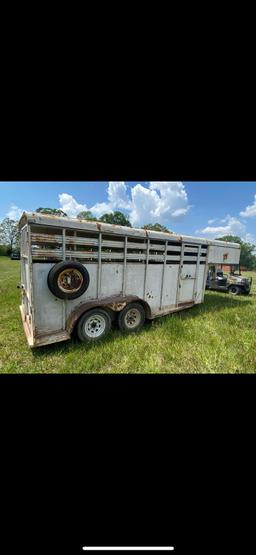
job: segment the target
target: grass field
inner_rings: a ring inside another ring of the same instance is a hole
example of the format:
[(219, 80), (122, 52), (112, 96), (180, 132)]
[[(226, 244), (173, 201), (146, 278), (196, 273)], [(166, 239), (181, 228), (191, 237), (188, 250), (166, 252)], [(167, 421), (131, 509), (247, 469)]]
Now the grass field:
[(253, 277), (253, 295), (233, 297), (225, 293), (213, 292), (206, 292), (204, 303), (185, 311), (157, 319), (147, 324), (138, 335), (124, 335), (117, 329), (112, 330), (106, 339), (98, 344), (88, 345), (79, 343), (77, 339), (31, 350), (28, 346), (24, 333), (19, 311), (20, 293), (16, 286), (20, 281), (20, 262), (11, 260), (5, 257), (0, 257), (0, 372), (13, 373), (151, 373), (251, 373), (256, 371), (256, 272), (247, 272), (246, 275)]

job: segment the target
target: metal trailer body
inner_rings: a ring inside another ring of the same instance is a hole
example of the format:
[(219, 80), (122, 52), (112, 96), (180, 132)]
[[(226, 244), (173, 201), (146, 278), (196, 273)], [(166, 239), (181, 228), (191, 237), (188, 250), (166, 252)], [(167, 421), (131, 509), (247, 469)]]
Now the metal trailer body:
[[(203, 302), (208, 268), (208, 264), (226, 263), (239, 264), (241, 246), (237, 244), (132, 228), (82, 220), (50, 216), (38, 213), (28, 213), (24, 212), (19, 223), (21, 234), (21, 281), (22, 299), (20, 309), (25, 332), (29, 345), (33, 347), (70, 339), (73, 330), (80, 316), (93, 307), (106, 307), (114, 314), (119, 311), (128, 303), (135, 301), (140, 302), (145, 310), (146, 318), (150, 319), (184, 309)], [(90, 279), (88, 288), (78, 299), (68, 300), (55, 297), (48, 287), (47, 278), (52, 266), (61, 261), (78, 261), (87, 269)]]

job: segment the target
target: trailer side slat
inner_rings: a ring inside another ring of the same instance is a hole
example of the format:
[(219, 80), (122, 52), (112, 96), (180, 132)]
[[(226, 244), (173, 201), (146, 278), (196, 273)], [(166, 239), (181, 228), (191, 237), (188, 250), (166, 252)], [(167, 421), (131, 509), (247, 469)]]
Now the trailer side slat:
[[(46, 244), (57, 243), (62, 244), (63, 240), (63, 235), (57, 235), (33, 233), (31, 235), (31, 240), (32, 244), (42, 243)], [(66, 236), (66, 245), (71, 245), (98, 246), (99, 242), (98, 238), (84, 237), (77, 237), (74, 231), (74, 236)], [(106, 247), (111, 248), (124, 248), (125, 240), (105, 240), (103, 237), (102, 242), (102, 248)], [(130, 249), (147, 250), (147, 242), (138, 243), (127, 240), (127, 249), (130, 250)], [(150, 250), (165, 251), (165, 243), (163, 242), (162, 244), (150, 243)], [(180, 252), (182, 247), (173, 244), (168, 240), (168, 249), (167, 250), (171, 251)], [(185, 250), (193, 252), (193, 247), (189, 247)]]
[[(63, 253), (62, 249), (54, 249), (50, 250), (46, 249), (39, 249), (32, 247), (32, 253), (33, 259), (63, 259)], [(67, 248), (65, 255), (66, 258), (71, 259), (69, 258), (89, 259), (98, 260), (98, 252), (82, 251), (74, 251)], [(102, 260), (124, 260), (124, 252), (106, 252), (102, 251), (101, 256)], [(143, 253), (127, 253), (126, 257), (128, 261), (129, 260), (136, 260), (145, 261), (147, 258), (147, 254)], [(162, 254), (149, 254), (149, 261), (155, 260), (164, 263), (164, 253)], [(179, 263), (180, 259), (179, 254), (175, 255), (170, 255), (166, 254), (166, 262), (178, 261)], [(193, 256), (188, 256), (184, 257), (184, 261), (188, 263), (191, 262), (197, 263), (197, 256), (195, 255)], [(205, 262), (205, 256), (200, 256), (200, 262)]]

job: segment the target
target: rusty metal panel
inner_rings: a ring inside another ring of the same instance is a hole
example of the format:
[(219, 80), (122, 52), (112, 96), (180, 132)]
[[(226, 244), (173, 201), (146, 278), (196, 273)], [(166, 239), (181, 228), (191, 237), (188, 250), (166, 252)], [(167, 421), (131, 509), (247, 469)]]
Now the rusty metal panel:
[(161, 310), (157, 309), (152, 310), (152, 315), (151, 313), (150, 319), (153, 319), (162, 316), (166, 315), (183, 310), (193, 307), (196, 304), (193, 302), (183, 302), (185, 303), (180, 303), (177, 305), (172, 305), (165, 307), (164, 306)]
[(20, 228), (27, 222), (31, 224), (54, 228), (63, 228), (83, 231), (84, 230), (95, 232), (100, 231), (108, 235), (113, 233), (121, 236), (125, 236), (146, 238), (147, 234), (145, 230), (137, 229), (98, 222), (93, 222), (74, 218), (60, 217), (33, 212), (32, 213), (24, 212), (19, 222)]
[[(172, 233), (166, 233), (132, 228), (102, 223), (83, 220), (79, 220), (75, 218), (60, 217), (32, 212), (33, 213), (24, 212), (20, 220), (19, 225), (20, 229), (27, 223), (49, 227), (53, 229), (55, 228), (59, 230), (63, 228), (77, 230), (95, 232), (99, 231), (108, 235), (111, 234), (130, 237), (146, 238), (161, 240), (165, 242), (167, 239), (169, 243), (183, 240), (187, 243), (211, 245), (218, 245), (222, 242), (215, 240), (210, 240), (203, 238), (197, 238), (184, 235), (180, 235)], [(238, 245), (234, 243), (227, 243), (227, 246), (238, 248)]]
[(56, 330), (58, 331), (43, 333), (45, 334), (39, 334), (35, 337), (34, 342), (34, 346), (40, 346), (52, 344), (58, 342), (65, 341), (69, 339), (70, 339), (70, 334), (68, 331), (64, 330)]
[[(115, 308), (121, 305), (125, 305), (132, 302), (136, 302), (140, 300), (138, 296), (132, 295), (126, 295), (125, 298), (121, 295), (116, 295), (109, 297), (105, 297), (102, 299), (95, 299), (91, 300), (81, 303), (77, 304), (69, 314), (66, 325), (66, 332), (71, 333), (77, 321), (82, 314), (86, 311), (96, 307), (102, 306), (102, 307), (106, 306), (110, 308), (110, 306), (115, 306)], [(147, 303), (144, 302), (144, 307), (146, 311), (147, 317), (151, 318), (151, 313), (150, 308)]]

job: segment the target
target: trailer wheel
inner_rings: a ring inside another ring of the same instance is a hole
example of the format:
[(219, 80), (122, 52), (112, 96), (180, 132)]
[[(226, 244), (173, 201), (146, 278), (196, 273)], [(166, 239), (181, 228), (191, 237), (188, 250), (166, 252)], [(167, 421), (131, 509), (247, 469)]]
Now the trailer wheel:
[(229, 293), (233, 294), (234, 295), (239, 295), (240, 291), (240, 287), (235, 285), (231, 285), (229, 288)]
[(58, 263), (52, 267), (48, 275), (48, 286), (53, 295), (61, 299), (67, 299), (71, 300), (80, 297), (88, 288), (90, 280), (88, 270), (80, 263), (75, 261), (69, 262), (66, 261)]
[(119, 329), (126, 332), (133, 332), (137, 331), (142, 328), (145, 321), (145, 312), (143, 306), (139, 303), (130, 303), (119, 313), (117, 320)]
[(101, 339), (107, 335), (111, 328), (111, 318), (108, 312), (103, 309), (99, 308), (95, 308), (84, 313), (80, 319), (77, 326), (77, 334), (79, 339), (84, 342), (92, 342), (97, 341)]

